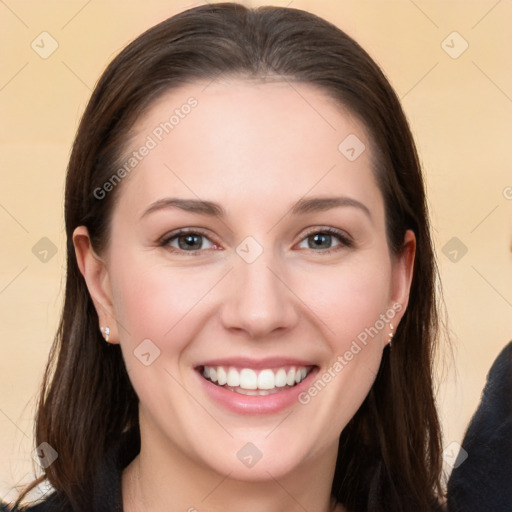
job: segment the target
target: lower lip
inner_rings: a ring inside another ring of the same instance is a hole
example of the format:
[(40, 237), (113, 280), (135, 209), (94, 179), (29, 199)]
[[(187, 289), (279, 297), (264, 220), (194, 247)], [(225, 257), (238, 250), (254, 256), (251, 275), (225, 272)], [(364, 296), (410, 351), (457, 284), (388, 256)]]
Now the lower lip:
[(271, 414), (285, 410), (298, 402), (298, 395), (303, 392), (310, 386), (310, 382), (319, 369), (315, 366), (309, 373), (303, 381), (291, 388), (268, 395), (263, 396), (253, 395), (244, 395), (217, 385), (206, 379), (196, 370), (195, 372), (205, 390), (212, 399), (224, 408), (241, 415)]

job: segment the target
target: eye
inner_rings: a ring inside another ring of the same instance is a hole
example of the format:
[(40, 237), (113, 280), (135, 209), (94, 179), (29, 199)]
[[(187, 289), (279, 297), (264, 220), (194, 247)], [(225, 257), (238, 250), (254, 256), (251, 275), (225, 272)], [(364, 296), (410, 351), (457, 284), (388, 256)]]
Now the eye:
[[(345, 247), (353, 247), (353, 242), (343, 231), (332, 228), (324, 228), (320, 230), (310, 231), (301, 242), (301, 244), (306, 243), (307, 245), (306, 249), (320, 249), (320, 251), (314, 251), (316, 252), (320, 252), (324, 254), (339, 250)], [(334, 242), (338, 242), (333, 247), (332, 243)]]
[[(164, 247), (169, 248), (174, 252), (181, 252), (179, 251), (194, 253), (198, 254), (202, 250), (216, 247), (214, 243), (212, 243), (204, 233), (198, 231), (188, 230), (179, 230), (179, 231), (169, 234), (161, 240), (160, 245)], [(204, 247), (204, 242), (207, 241), (210, 243), (210, 247)]]
[[(197, 230), (183, 229), (166, 235), (158, 244), (176, 253), (187, 252), (193, 255), (199, 255), (201, 251), (220, 247), (210, 240), (203, 232)], [(323, 228), (310, 231), (300, 243), (298, 247), (315, 250), (314, 252), (325, 254), (340, 250), (344, 247), (353, 247), (353, 242), (349, 236), (342, 231), (334, 228)], [(205, 240), (211, 245), (204, 248)], [(308, 247), (301, 247), (299, 246), (306, 243)], [(333, 247), (333, 242), (337, 242)]]

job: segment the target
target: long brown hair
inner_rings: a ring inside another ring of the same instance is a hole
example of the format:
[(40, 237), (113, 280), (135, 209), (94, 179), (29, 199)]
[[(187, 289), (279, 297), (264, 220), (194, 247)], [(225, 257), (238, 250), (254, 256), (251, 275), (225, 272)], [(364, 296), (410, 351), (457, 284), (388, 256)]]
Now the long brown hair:
[(94, 249), (99, 253), (108, 245), (110, 219), (119, 186), (100, 200), (93, 193), (109, 179), (120, 164), (121, 154), (134, 123), (158, 96), (185, 83), (229, 75), (251, 78), (270, 76), (318, 86), (356, 116), (369, 131), (376, 163), (374, 171), (385, 202), (386, 228), (389, 247), (395, 254), (401, 249), (406, 229), (414, 230), (417, 246), (409, 304), (395, 335), (392, 349), (386, 348), (376, 380), (361, 407), (341, 433), (332, 493), (348, 510), (363, 511), (423, 512), (437, 509), (442, 493), (441, 437), (433, 390), (433, 365), (438, 327), (436, 267), (431, 238), (422, 172), (411, 131), (396, 94), (378, 66), (356, 42), (336, 26), (312, 14), (297, 9), (263, 6), (252, 10), (234, 2), (195, 7), (166, 20), (140, 35), (111, 62), (98, 82), (82, 118), (68, 165), (65, 198), (65, 216), (67, 240), (67, 275), (64, 305), (60, 324), (50, 355), (39, 400), (36, 424), (36, 443), (48, 442), (60, 456), (32, 486), (46, 478), (74, 510), (88, 510), (88, 482), (107, 451), (121, 433), (138, 428), (138, 400), (127, 375), (119, 347), (106, 345), (99, 334), (97, 314), (77, 265), (71, 234), (79, 224), (88, 227)]

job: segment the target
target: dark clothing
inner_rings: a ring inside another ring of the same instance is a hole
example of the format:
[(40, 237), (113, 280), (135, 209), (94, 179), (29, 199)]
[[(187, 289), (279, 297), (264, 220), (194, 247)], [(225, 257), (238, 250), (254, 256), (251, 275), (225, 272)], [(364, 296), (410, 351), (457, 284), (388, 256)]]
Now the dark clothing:
[(461, 447), (468, 453), (467, 459), (452, 471), (448, 485), (448, 504), (450, 512), (512, 512), (512, 341), (502, 351), (493, 364), (487, 376), (487, 382), (483, 391), (480, 404), (468, 427)]

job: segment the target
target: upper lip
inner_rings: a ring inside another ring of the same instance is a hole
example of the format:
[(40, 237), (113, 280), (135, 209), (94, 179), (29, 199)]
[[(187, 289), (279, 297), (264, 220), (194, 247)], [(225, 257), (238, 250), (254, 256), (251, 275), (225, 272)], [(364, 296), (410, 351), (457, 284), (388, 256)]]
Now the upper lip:
[(260, 359), (255, 359), (243, 357), (237, 357), (235, 358), (221, 358), (209, 360), (200, 363), (195, 367), (197, 368), (205, 366), (212, 367), (220, 366), (227, 367), (234, 367), (256, 369), (254, 370), (262, 369), (289, 366), (309, 367), (317, 365), (309, 361), (288, 357), (275, 357)]

